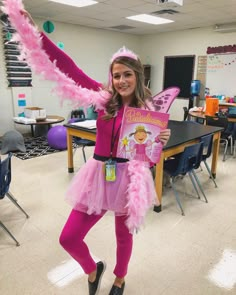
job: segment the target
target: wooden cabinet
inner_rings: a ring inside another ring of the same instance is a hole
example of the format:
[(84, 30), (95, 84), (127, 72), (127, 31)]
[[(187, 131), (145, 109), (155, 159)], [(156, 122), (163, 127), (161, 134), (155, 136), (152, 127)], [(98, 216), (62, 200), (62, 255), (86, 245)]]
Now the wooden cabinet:
[(144, 69), (145, 83), (145, 85), (149, 88), (150, 88), (151, 78), (151, 65), (145, 64), (147, 65), (143, 65)]

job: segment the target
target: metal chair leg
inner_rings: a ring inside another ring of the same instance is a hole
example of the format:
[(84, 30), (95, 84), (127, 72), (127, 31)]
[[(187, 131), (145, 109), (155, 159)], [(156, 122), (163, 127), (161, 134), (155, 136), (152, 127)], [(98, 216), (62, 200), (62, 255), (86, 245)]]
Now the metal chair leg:
[(231, 135), (230, 140), (230, 150), (232, 156), (233, 154), (233, 138)]
[(233, 156), (235, 159), (236, 155), (236, 138), (234, 141), (234, 147)]
[(210, 176), (210, 178), (214, 183), (216, 188), (217, 187), (218, 187), (215, 180), (209, 167), (205, 159), (204, 161), (203, 161), (208, 172)]
[(225, 161), (227, 151), (228, 147), (228, 140), (226, 140), (225, 143), (225, 147), (223, 157), (223, 161)]
[(192, 183), (195, 190), (197, 194), (199, 199), (200, 199), (200, 195), (197, 188), (196, 184), (193, 178), (193, 177), (190, 172), (188, 174)]
[(199, 169), (200, 167), (200, 171), (203, 171), (201, 164), (200, 165)]
[(197, 183), (199, 188), (202, 193), (202, 194), (204, 197), (207, 204), (208, 202), (207, 198), (204, 192), (200, 182), (194, 170), (191, 171)]
[(82, 150), (84, 162), (86, 163), (86, 157), (84, 149), (85, 149), (85, 146), (82, 146)]
[(174, 178), (171, 177), (171, 185), (173, 189), (176, 200), (181, 211), (181, 213), (184, 217), (185, 214), (180, 201), (179, 196), (175, 187), (174, 182)]
[(16, 246), (20, 246), (19, 242), (18, 242), (14, 236), (12, 234), (0, 220), (0, 225), (11, 238), (16, 242)]
[(24, 210), (18, 203), (15, 198), (14, 198), (10, 192), (9, 192), (5, 194), (7, 195), (6, 196), (13, 202), (16, 207), (18, 207), (18, 209), (19, 209), (25, 214), (26, 218), (29, 218), (29, 216)]
[[(85, 147), (83, 144), (82, 148), (83, 158), (85, 163), (86, 163), (86, 159), (85, 150), (84, 151)], [(76, 151), (78, 147), (77, 146), (74, 150), (73, 155), (74, 156)]]

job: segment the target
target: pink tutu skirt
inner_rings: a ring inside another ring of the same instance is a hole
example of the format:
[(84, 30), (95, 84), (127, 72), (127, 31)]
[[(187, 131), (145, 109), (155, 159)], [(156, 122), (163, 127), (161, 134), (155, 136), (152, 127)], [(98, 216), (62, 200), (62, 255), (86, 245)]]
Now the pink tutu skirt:
[[(74, 177), (66, 193), (66, 200), (74, 209), (90, 214), (100, 214), (107, 210), (114, 211), (116, 215), (125, 215), (129, 214), (130, 210), (126, 204), (130, 203), (128, 188), (130, 187), (131, 177), (128, 166), (130, 162), (121, 163), (117, 163), (116, 176), (116, 182), (109, 182), (105, 181), (104, 168), (104, 162), (103, 162), (90, 158), (87, 162), (78, 172)], [(142, 167), (141, 177), (140, 181), (145, 188), (145, 195), (141, 195), (145, 200), (145, 204), (148, 204), (149, 207), (155, 203), (156, 197), (156, 193), (152, 176), (149, 167)], [(139, 189), (139, 182), (136, 177), (135, 183), (133, 184), (138, 193), (142, 190)], [(141, 165), (145, 164), (140, 162)], [(140, 204), (136, 205), (140, 207)]]

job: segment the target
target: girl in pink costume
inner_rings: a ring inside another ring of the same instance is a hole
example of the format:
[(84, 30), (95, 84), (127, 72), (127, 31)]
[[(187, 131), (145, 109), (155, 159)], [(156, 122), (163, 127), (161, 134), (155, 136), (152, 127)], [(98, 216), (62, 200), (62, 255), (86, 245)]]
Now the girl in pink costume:
[[(90, 253), (84, 239), (88, 232), (104, 215), (108, 210), (114, 212), (115, 218), (115, 230), (117, 243), (116, 264), (114, 269), (115, 281), (108, 295), (119, 295), (124, 293), (125, 280), (132, 251), (133, 239), (133, 233), (138, 230), (143, 222), (147, 210), (154, 204), (157, 199), (152, 176), (148, 165), (144, 162), (135, 160), (130, 161), (116, 157), (117, 147), (123, 112), (125, 105), (146, 109), (153, 109), (151, 94), (144, 84), (144, 76), (143, 67), (137, 55), (125, 48), (120, 49), (112, 58), (109, 71), (110, 81), (108, 89), (101, 88), (102, 84), (91, 79), (80, 70), (69, 57), (53, 44), (45, 35), (38, 33), (22, 4), (20, 0), (5, 0), (3, 9), (18, 32), (14, 39), (21, 43), (23, 54), (34, 71), (44, 75), (45, 79), (49, 79), (57, 83), (55, 90), (61, 97), (66, 97), (82, 106), (94, 105), (98, 112), (96, 145), (93, 158), (89, 159), (75, 176), (66, 194), (66, 198), (73, 208), (60, 236), (60, 242), (63, 247), (81, 266), (88, 277), (89, 295), (98, 294), (102, 276), (105, 270), (105, 262), (95, 262)], [(166, 129), (160, 132), (159, 138), (165, 146), (170, 136), (170, 130)], [(104, 165), (106, 169), (112, 169), (115, 175), (115, 181), (107, 181), (104, 174)]]

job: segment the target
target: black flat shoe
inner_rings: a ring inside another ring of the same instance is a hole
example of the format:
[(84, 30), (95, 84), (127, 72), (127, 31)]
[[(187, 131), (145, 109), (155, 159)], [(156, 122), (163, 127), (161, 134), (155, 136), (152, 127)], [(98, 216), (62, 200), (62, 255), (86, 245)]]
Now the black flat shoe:
[(100, 287), (101, 281), (102, 276), (106, 268), (106, 263), (101, 261), (97, 263), (97, 272), (95, 281), (93, 282), (88, 281), (89, 293), (89, 295), (97, 295), (99, 291)]
[(122, 295), (124, 291), (125, 286), (125, 282), (124, 282), (121, 287), (121, 288), (117, 286), (113, 285), (110, 291), (109, 295)]

